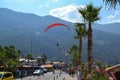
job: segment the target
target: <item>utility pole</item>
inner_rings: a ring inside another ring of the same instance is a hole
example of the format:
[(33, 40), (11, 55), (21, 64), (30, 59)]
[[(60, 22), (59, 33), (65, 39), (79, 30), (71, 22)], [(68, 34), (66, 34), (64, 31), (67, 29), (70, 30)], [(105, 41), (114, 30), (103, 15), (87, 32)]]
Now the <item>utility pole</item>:
[(30, 43), (30, 49), (31, 49), (30, 53), (32, 56), (32, 51), (33, 53), (32, 48), (32, 40)]

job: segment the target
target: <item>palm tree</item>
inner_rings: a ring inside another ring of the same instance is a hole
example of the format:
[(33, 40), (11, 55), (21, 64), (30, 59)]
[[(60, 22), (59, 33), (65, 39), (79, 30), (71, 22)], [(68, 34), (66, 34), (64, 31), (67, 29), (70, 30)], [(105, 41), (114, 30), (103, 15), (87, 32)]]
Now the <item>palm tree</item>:
[(40, 57), (42, 57), (42, 64), (45, 64), (47, 60), (47, 58), (46, 54), (44, 54)]
[[(78, 60), (79, 60), (78, 49), (77, 45), (73, 44), (72, 47), (71, 47), (69, 52), (72, 57), (71, 56), (72, 65), (77, 66), (79, 65)], [(77, 63), (76, 64), (76, 62), (77, 62)]]
[(0, 66), (7, 67), (6, 63), (7, 61), (7, 59), (5, 55), (4, 49), (1, 48), (0, 53)]
[(76, 23), (75, 26), (75, 30), (77, 34), (77, 36), (75, 36), (75, 39), (79, 39), (79, 67), (81, 65), (82, 53), (82, 38), (85, 37), (86, 37), (87, 33), (85, 24), (83, 23)]
[(21, 50), (17, 50), (18, 56), (18, 62), (20, 57), (21, 51)]
[(103, 0), (104, 3), (110, 7), (114, 8), (115, 9), (117, 4), (120, 4), (120, 0)]
[(30, 62), (29, 61), (32, 57), (33, 58), (32, 54), (27, 54), (26, 57), (28, 59), (28, 66)]
[[(73, 54), (72, 52), (72, 56), (71, 60), (72, 64), (70, 65), (77, 66), (79, 65), (79, 56), (78, 52), (74, 52)], [(76, 62), (77, 62), (77, 63), (76, 64)]]
[(99, 16), (98, 16), (101, 9), (101, 7), (94, 7), (93, 4), (90, 4), (88, 5), (84, 8), (83, 9), (79, 9), (80, 14), (81, 14), (84, 19), (88, 24), (88, 32), (87, 30), (88, 38), (88, 42), (87, 47), (88, 45), (87, 49), (88, 53), (88, 70), (89, 74), (91, 74), (92, 60), (93, 56), (92, 58), (92, 48), (93, 44), (92, 39), (92, 23), (100, 19)]
[(39, 58), (37, 58), (37, 63), (39, 67), (41, 63), (41, 59)]

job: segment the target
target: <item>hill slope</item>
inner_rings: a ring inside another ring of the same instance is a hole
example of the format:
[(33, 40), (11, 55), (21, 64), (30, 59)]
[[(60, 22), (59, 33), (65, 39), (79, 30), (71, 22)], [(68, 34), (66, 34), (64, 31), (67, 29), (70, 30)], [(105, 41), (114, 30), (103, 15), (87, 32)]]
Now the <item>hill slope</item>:
[[(2, 46), (6, 45), (10, 45), (10, 44), (14, 45), (19, 49), (21, 49), (23, 55), (26, 55), (27, 53), (31, 53), (35, 56), (39, 56), (43, 54), (45, 54), (47, 55), (49, 59), (56, 60), (63, 60), (64, 54), (74, 43), (78, 45), (78, 41), (73, 38), (75, 34), (74, 28), (74, 24), (60, 19), (49, 15), (43, 17), (32, 14), (17, 12), (8, 9), (2, 8), (0, 8), (0, 43)], [(104, 62), (114, 64), (119, 63), (120, 53), (119, 55), (120, 49), (119, 51), (120, 43), (120, 36), (115, 34), (113, 34), (110, 32), (104, 31), (98, 28), (93, 30), (93, 37), (94, 43), (93, 47), (94, 47), (93, 53), (95, 58)], [(49, 24), (59, 22), (63, 23), (67, 25), (72, 29), (70, 30), (65, 29), (67, 28), (61, 27), (56, 27), (51, 29), (46, 32), (44, 32), (45, 29)], [(83, 54), (86, 56), (87, 55), (86, 50), (86, 45), (87, 40), (84, 40), (83, 47), (84, 47)], [(102, 25), (98, 24), (93, 27), (102, 26), (104, 25)], [(120, 26), (120, 24), (116, 24), (115, 27)], [(59, 43), (59, 46), (56, 46), (57, 43)], [(87, 57), (83, 57), (85, 58)]]

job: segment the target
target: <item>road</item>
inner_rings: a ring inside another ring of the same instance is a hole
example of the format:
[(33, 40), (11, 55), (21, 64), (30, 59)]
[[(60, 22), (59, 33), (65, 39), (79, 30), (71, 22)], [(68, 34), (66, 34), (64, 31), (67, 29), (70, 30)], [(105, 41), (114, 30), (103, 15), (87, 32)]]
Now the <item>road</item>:
[[(59, 71), (55, 71), (55, 74), (54, 74), (51, 72), (47, 72), (46, 74), (39, 76), (30, 76), (20, 79), (22, 78), (16, 79), (14, 80), (57, 80), (61, 75)], [(64, 72), (63, 71), (63, 73), (64, 73)]]

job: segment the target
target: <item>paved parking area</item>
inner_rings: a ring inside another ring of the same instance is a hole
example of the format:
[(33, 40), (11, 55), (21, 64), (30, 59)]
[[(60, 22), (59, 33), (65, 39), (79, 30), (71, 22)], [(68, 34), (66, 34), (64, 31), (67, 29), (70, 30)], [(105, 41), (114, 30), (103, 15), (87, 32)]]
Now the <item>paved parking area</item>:
[(47, 72), (49, 73), (39, 76), (30, 76), (20, 79), (22, 78), (14, 79), (17, 80), (77, 80), (77, 76), (75, 75), (72, 77), (68, 75), (70, 74), (63, 72), (62, 71), (61, 75), (59, 71), (56, 71), (54, 75), (52, 72)]

